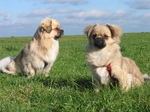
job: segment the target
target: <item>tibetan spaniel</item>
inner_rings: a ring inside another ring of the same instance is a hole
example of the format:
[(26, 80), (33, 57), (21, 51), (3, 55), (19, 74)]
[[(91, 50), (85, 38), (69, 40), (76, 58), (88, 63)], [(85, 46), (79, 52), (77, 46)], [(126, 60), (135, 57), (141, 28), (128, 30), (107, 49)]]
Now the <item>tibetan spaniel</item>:
[(107, 24), (104, 26), (98, 25), (100, 24), (94, 24), (96, 25), (87, 26), (84, 31), (84, 32), (87, 36), (88, 40), (88, 43), (86, 48), (87, 58), (87, 62), (89, 63), (94, 79), (94, 89), (97, 91), (99, 91), (99, 89), (98, 85), (100, 84), (105, 85), (118, 82), (122, 89), (126, 90), (126, 91), (130, 89), (131, 87), (143, 85), (144, 81), (144, 77), (146, 79), (150, 78), (147, 74), (143, 75), (142, 74), (139, 68), (134, 61), (129, 58), (125, 57), (123, 57), (120, 51), (120, 45), (119, 47), (120, 38), (121, 34), (122, 36), (122, 31), (120, 27), (116, 25), (113, 25)]
[(24, 47), (17, 57), (13, 58), (14, 57), (7, 57), (1, 60), (0, 61), (0, 71), (1, 71), (8, 74), (16, 74), (25, 75), (29, 77), (31, 77), (37, 74), (43, 74), (46, 76), (48, 76), (51, 68), (54, 62), (55, 61), (59, 51), (59, 44), (58, 40), (63, 34), (63, 30), (62, 30), (59, 22), (54, 19), (48, 18), (44, 18), (40, 23), (40, 24), (35, 33), (31, 41), (27, 44)]

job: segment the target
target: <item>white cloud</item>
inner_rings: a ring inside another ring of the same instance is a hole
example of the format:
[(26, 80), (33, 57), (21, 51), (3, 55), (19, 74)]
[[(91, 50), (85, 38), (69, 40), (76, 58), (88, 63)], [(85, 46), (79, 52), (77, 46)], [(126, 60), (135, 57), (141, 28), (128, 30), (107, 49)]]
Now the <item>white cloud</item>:
[(20, 37), (25, 36), (33, 36), (34, 32), (35, 32), (37, 27), (38, 27), (39, 23), (40, 20), (34, 19), (22, 19), (14, 21), (12, 20), (8, 21), (4, 21), (0, 23), (0, 37), (7, 37), (16, 36), (14, 37), (18, 36), (22, 36)]
[[(26, 34), (31, 35), (35, 32), (36, 28), (40, 22), (43, 17), (43, 16), (47, 16), (50, 15), (50, 17), (55, 19), (59, 21), (62, 27), (65, 31), (65, 35), (76, 34), (83, 34), (83, 29), (88, 25), (98, 23), (103, 25), (109, 22), (111, 24), (118, 24), (118, 25), (126, 22), (123, 22), (124, 19), (125, 21), (126, 15), (130, 15), (129, 12), (128, 12), (124, 10), (119, 10), (115, 12), (111, 12), (98, 10), (94, 9), (90, 10), (80, 10), (62, 9), (55, 10), (53, 9), (47, 8), (45, 9), (34, 10), (26, 14), (21, 14), (18, 16), (22, 17), (18, 20), (14, 21), (1, 22), (4, 24), (0, 24), (0, 26), (9, 26), (8, 29), (10, 29), (12, 30), (9, 30), (12, 35), (16, 36), (20, 35), (24, 36)], [(13, 32), (11, 32), (16, 30), (17, 34)], [(2, 28), (1, 31), (5, 32)], [(29, 28), (30, 30), (30, 31), (28, 30)], [(12, 29), (10, 28), (13, 28), (13, 30)]]
[(144, 14), (143, 17), (145, 19), (150, 19), (150, 12), (148, 12)]
[(41, 9), (35, 10), (27, 14), (20, 14), (19, 17), (37, 17), (49, 15), (53, 13), (53, 10), (52, 10), (48, 8), (46, 9)]
[(123, 16), (127, 14), (127, 11), (125, 10), (118, 10), (115, 12), (117, 16)]
[[(65, 35), (72, 35), (83, 34), (83, 31), (86, 26), (92, 24), (98, 23), (102, 25), (103, 25), (107, 24), (105, 23), (116, 24), (122, 27), (124, 32), (148, 31), (149, 29), (147, 23), (148, 23), (150, 23), (150, 13), (148, 12), (144, 14), (140, 13), (141, 14), (137, 14), (137, 12), (129, 11), (121, 9), (114, 11), (106, 11), (95, 9), (88, 10), (74, 9), (61, 8), (57, 9), (53, 7), (49, 8), (38, 9), (27, 13), (22, 13), (18, 16), (21, 17), (16, 19), (12, 18), (15, 20), (10, 19), (11, 15), (10, 13), (5, 13), (0, 12), (0, 21), (0, 37), (9, 35), (11, 36), (32, 36), (34, 33), (42, 18), (47, 17), (53, 18), (59, 21), (61, 25), (65, 32)], [(7, 32), (5, 31), (9, 31), (9, 34)], [(145, 21), (147, 22), (146, 24)], [(143, 27), (142, 29), (140, 28)]]
[(10, 20), (11, 16), (11, 14), (9, 13), (4, 12), (0, 12), (0, 17), (1, 19), (0, 20), (6, 20), (4, 21)]
[(85, 11), (80, 11), (74, 12), (70, 14), (70, 17), (81, 18), (93, 18), (106, 17), (109, 15), (109, 12), (97, 10), (95, 9), (91, 9), (93, 10)]
[(74, 10), (68, 9), (60, 9), (56, 11), (55, 9), (56, 12), (54, 13), (69, 13), (73, 11)]
[(141, 20), (143, 24), (143, 25), (148, 26), (150, 26), (150, 12), (148, 12), (144, 14), (139, 17)]
[(122, 19), (127, 18), (130, 16), (131, 16), (132, 13), (125, 10), (118, 10), (115, 12), (111, 12), (98, 10), (96, 9), (91, 9), (93, 10), (83, 11), (84, 10), (80, 11), (75, 11), (71, 13), (70, 13), (69, 17), (72, 18), (78, 18), (88, 20), (94, 20), (95, 22), (96, 18), (98, 20), (109, 20), (116, 19), (114, 20), (118, 19)]
[(140, 9), (150, 9), (150, 0), (136, 0), (128, 2), (127, 1), (128, 6), (129, 4), (131, 8)]
[[(20, 26), (29, 25), (37, 23), (36, 21), (38, 20), (32, 19), (21, 19), (19, 20), (14, 20), (4, 21), (0, 22), (0, 26), (3, 27), (1, 26), (5, 27), (10, 26), (11, 28), (13, 25), (14, 28)], [(8, 28), (9, 28), (10, 27), (8, 27)]]
[[(129, 22), (133, 22), (135, 18), (134, 17), (132, 13), (133, 12), (131, 12), (124, 10), (118, 10), (114, 12), (112, 11), (104, 11), (93, 9), (91, 10), (73, 10), (72, 12), (68, 13), (67, 17), (62, 19), (62, 20), (59, 21), (61, 22), (65, 29), (65, 33), (67, 34), (71, 34), (72, 32), (72, 34), (76, 33), (79, 34), (83, 34), (83, 29), (88, 25), (89, 25), (93, 24), (98, 23), (102, 25), (105, 25), (107, 23), (120, 25), (118, 26), (127, 26), (131, 23)], [(126, 21), (129, 20), (131, 21)]]
[(67, 3), (75, 5), (82, 4), (87, 2), (87, 0), (44, 0), (44, 3)]
[(115, 19), (120, 20), (125, 20), (126, 22), (126, 18), (127, 19), (131, 18), (129, 19), (133, 18), (133, 12), (132, 11), (128, 11), (124, 10), (120, 9), (122, 10), (118, 10), (114, 12), (111, 12), (110, 17), (115, 20)]
[(53, 17), (55, 15), (61, 16), (59, 15), (63, 14), (67, 14), (73, 11), (74, 10), (66, 9), (59, 9), (57, 10), (53, 8), (46, 8), (42, 9), (34, 10), (28, 13), (24, 14), (22, 13), (18, 15), (18, 16), (22, 18), (27, 18), (25, 17), (29, 18), (44, 17), (50, 16)]

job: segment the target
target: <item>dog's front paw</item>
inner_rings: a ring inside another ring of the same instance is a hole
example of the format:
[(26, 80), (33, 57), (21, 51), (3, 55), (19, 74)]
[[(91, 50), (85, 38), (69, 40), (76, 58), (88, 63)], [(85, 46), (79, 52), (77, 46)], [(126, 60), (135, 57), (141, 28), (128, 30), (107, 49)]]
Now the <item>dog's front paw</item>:
[(50, 76), (49, 75), (47, 72), (45, 75), (44, 73), (45, 77), (46, 77)]
[(96, 88), (94, 88), (95, 93), (96, 92), (100, 92), (100, 89)]

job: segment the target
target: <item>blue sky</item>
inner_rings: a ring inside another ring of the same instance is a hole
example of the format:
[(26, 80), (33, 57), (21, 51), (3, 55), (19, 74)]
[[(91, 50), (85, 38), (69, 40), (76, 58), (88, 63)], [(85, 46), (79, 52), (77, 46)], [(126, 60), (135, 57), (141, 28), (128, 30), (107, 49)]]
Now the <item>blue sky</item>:
[(83, 33), (84, 28), (88, 25), (98, 23), (101, 25), (105, 25), (106, 23), (115, 24), (121, 26), (123, 30), (123, 32), (150, 32), (150, 0), (0, 0), (0, 37), (23, 36), (33, 36), (40, 22), (43, 18), (48, 17), (58, 20), (60, 23), (65, 32), (65, 35), (82, 35)]

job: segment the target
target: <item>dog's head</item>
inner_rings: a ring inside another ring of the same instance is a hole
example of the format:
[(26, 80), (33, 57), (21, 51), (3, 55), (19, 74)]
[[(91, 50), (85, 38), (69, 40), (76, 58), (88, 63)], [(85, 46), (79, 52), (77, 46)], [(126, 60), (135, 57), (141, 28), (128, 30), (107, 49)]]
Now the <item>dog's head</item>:
[(120, 27), (116, 25), (112, 25), (106, 24), (105, 26), (101, 26), (97, 24), (94, 25), (88, 26), (87, 26), (84, 31), (84, 32), (87, 36), (89, 41), (89, 44), (96, 47), (96, 48), (101, 49), (110, 44), (115, 43), (113, 42), (119, 43), (120, 39), (118, 38), (121, 36), (122, 32)]
[(60, 25), (59, 22), (54, 19), (48, 18), (44, 18), (41, 22), (37, 31), (34, 36), (34, 38), (40, 38), (38, 37), (46, 39), (48, 38), (52, 38), (57, 39), (61, 37), (63, 35), (64, 31), (62, 30)]

